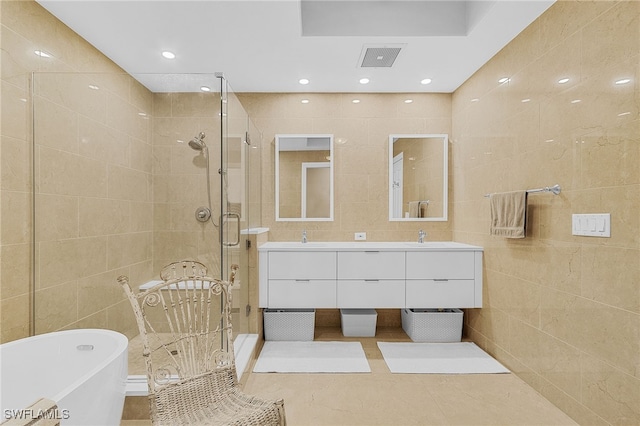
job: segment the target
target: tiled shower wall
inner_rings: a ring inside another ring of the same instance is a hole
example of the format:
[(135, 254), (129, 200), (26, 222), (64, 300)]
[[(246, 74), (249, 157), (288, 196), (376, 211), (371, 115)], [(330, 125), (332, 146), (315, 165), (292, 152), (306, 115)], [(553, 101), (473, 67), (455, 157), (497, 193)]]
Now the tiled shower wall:
[[(33, 205), (31, 196), (32, 182), (31, 119), (32, 109), (39, 119), (33, 130), (37, 142), (35, 170), (37, 192), (36, 237), (37, 333), (76, 327), (108, 327), (130, 334), (134, 324), (121, 292), (114, 284), (114, 277), (124, 272), (137, 282), (151, 278), (151, 159), (150, 130), (151, 94), (103, 55), (37, 4), (30, 1), (2, 1), (2, 31), (1, 223), (1, 342), (26, 336), (29, 332), (29, 285), (31, 278)], [(50, 58), (35, 56), (35, 49), (50, 53)], [(34, 104), (30, 98), (30, 81), (34, 86)], [(31, 72), (43, 71), (32, 79)]]
[[(190, 149), (186, 142), (202, 131), (209, 136), (204, 140), (215, 146), (220, 137), (219, 94), (153, 94), (36, 3), (31, 1), (2, 1), (2, 71), (1, 220), (0, 293), (1, 341), (8, 341), (29, 335), (30, 312), (29, 288), (32, 261), (32, 170), (36, 181), (35, 235), (36, 293), (36, 333), (79, 327), (111, 328), (130, 335), (136, 331), (130, 309), (114, 279), (120, 274), (128, 275), (134, 285), (153, 279), (162, 266), (177, 259), (197, 258), (209, 265), (218, 265), (220, 260), (213, 255), (217, 250), (218, 233), (210, 224), (201, 224), (194, 219), (195, 208), (207, 204), (204, 156)], [(243, 136), (247, 118), (234, 97), (229, 104), (231, 129), (241, 126)], [(211, 148), (212, 182), (218, 179), (219, 150)], [(32, 113), (36, 146), (34, 171), (31, 152)], [(239, 138), (230, 150), (230, 161), (239, 156)], [(212, 185), (212, 203), (219, 203), (219, 185)], [(35, 56), (35, 49), (51, 53), (50, 59)], [(30, 98), (30, 84), (34, 92), (33, 105)]]
[[(153, 242), (154, 260), (153, 270), (158, 271), (165, 265), (172, 261), (189, 258), (197, 259), (208, 265), (220, 265), (220, 260), (215, 245), (219, 238), (218, 230), (209, 222), (203, 224), (195, 220), (196, 207), (208, 205), (206, 181), (206, 157), (200, 152), (192, 150), (188, 145), (188, 141), (195, 137), (201, 132), (205, 133), (204, 143), (209, 144), (212, 201), (214, 205), (214, 221), (218, 222), (216, 206), (220, 203), (220, 192), (218, 169), (220, 162), (219, 140), (220, 136), (220, 93), (155, 93), (154, 98), (153, 154), (154, 228)], [(216, 276), (220, 271), (212, 271)]]
[[(582, 424), (640, 424), (640, 109), (640, 2), (561, 2), (555, 4), (457, 90), (453, 98), (453, 132), (452, 139), (454, 240), (484, 246), (484, 308), (467, 311), (466, 324), (470, 338), (497, 357), (543, 395)], [(489, 202), (483, 194), (556, 185), (563, 187), (561, 195), (530, 194), (527, 239), (513, 240), (488, 236)], [(611, 213), (611, 239), (571, 236), (571, 215), (577, 213)], [(497, 82), (504, 77), (511, 78), (506, 84)], [(630, 83), (615, 84), (626, 77)]]

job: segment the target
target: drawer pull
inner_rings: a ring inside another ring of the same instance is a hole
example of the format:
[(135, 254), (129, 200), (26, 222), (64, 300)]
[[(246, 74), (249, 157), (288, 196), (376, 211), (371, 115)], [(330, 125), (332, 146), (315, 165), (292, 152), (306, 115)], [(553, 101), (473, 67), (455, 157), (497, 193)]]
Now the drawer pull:
[(446, 282), (450, 280), (448, 279), (434, 279), (434, 281), (439, 282)]
[(378, 282), (381, 280), (377, 279), (366, 279), (363, 281), (368, 282)]
[(308, 279), (297, 279), (294, 281), (299, 282), (310, 282), (310, 280)]
[(375, 254), (377, 254), (381, 252), (379, 251), (364, 251), (364, 253)]

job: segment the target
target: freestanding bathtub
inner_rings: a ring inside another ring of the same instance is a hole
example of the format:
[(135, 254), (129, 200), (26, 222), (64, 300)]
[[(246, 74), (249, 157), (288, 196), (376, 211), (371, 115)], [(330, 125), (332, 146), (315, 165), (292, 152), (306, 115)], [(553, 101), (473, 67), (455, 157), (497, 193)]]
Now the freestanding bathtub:
[(0, 345), (0, 390), (1, 422), (28, 406), (39, 398), (43, 397), (56, 401), (58, 405), (57, 415), (61, 420), (61, 425), (79, 425), (83, 426), (120, 424), (124, 402), (126, 381), (128, 372), (127, 361), (128, 339), (122, 334), (111, 330), (91, 329), (79, 329), (44, 334), (26, 338)]

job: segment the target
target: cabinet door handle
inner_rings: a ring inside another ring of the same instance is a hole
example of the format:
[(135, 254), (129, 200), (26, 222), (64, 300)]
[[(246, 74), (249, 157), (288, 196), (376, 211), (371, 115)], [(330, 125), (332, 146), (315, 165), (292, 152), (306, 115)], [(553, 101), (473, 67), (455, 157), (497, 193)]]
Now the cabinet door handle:
[(364, 253), (375, 254), (380, 253), (380, 251), (364, 251)]
[(446, 282), (450, 280), (448, 279), (434, 279), (434, 281), (439, 282)]

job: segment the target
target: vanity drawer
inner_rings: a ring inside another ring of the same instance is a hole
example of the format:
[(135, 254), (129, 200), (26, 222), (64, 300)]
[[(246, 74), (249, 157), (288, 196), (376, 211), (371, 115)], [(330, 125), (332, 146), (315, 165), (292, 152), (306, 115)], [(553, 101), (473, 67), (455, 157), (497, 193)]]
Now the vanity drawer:
[(336, 280), (300, 280), (269, 280), (268, 289), (268, 306), (271, 308), (336, 308)]
[(475, 307), (475, 284), (474, 280), (458, 280), (451, 279), (447, 280), (407, 280), (406, 285), (406, 308), (471, 308)]
[(337, 308), (400, 308), (404, 307), (405, 299), (405, 280), (375, 280), (339, 280), (337, 290)]
[(268, 279), (336, 279), (336, 252), (325, 252), (293, 251), (291, 252), (270, 252), (268, 259)]
[(475, 257), (474, 252), (459, 252), (446, 251), (442, 252), (407, 252), (406, 269), (406, 279), (474, 279), (475, 273)]
[(338, 261), (338, 269), (337, 273), (338, 279), (404, 279), (405, 261), (405, 252), (391, 252), (375, 251), (370, 251), (338, 252), (337, 263)]

